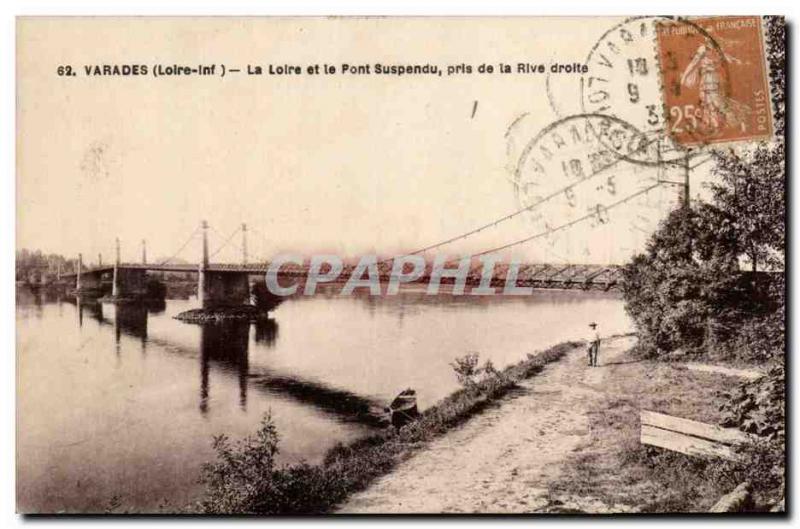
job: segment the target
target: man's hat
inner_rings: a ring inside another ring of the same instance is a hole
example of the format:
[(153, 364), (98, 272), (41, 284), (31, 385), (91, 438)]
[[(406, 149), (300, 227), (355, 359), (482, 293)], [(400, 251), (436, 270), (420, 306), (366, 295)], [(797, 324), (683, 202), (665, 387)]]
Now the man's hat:
[(598, 324), (596, 322), (592, 322), (588, 325), (593, 328), (597, 327)]

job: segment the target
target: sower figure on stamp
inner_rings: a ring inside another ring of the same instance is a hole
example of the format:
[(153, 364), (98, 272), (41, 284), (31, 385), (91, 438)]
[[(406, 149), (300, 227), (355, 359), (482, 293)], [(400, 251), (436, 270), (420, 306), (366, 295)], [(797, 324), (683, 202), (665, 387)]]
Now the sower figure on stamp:
[(600, 341), (600, 337), (599, 332), (597, 329), (597, 323), (593, 322), (588, 325), (592, 329), (588, 341), (588, 354), (589, 360), (588, 365), (597, 367), (597, 360), (599, 349)]

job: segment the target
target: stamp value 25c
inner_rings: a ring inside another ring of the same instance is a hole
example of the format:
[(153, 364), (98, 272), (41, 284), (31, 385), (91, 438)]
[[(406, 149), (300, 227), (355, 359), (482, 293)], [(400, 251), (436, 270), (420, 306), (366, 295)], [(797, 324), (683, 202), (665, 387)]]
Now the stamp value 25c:
[(659, 21), (656, 25), (658, 59), (661, 66), (664, 102), (669, 134), (678, 145), (688, 146), (727, 142), (769, 140), (773, 133), (772, 115), (760, 16), (742, 16), (738, 17), (721, 17), (693, 18), (690, 24), (671, 21)]

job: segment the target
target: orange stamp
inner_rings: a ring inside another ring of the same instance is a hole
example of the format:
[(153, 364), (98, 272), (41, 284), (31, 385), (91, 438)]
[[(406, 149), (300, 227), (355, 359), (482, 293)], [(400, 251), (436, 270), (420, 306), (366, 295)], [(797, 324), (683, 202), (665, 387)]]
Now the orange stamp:
[(657, 50), (662, 74), (664, 103), (669, 135), (680, 145), (690, 146), (726, 142), (767, 140), (772, 137), (773, 129), (769, 90), (760, 17), (755, 16), (697, 18), (686, 21), (661, 21), (657, 23)]

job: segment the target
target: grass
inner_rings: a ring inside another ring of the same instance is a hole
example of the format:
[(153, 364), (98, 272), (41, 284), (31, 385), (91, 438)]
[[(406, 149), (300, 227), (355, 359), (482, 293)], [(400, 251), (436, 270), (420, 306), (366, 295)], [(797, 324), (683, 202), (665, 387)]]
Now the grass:
[(278, 467), (274, 461), (279, 439), (271, 420), (267, 417), (256, 435), (232, 444), (223, 436), (214, 440), (219, 459), (205, 466), (202, 479), (207, 488), (206, 497), (196, 505), (201, 512), (228, 514), (315, 514), (329, 512), (350, 495), (365, 488), (375, 479), (390, 472), (396, 465), (424, 447), (430, 441), (464, 422), (513, 390), (519, 381), (535, 375), (548, 363), (559, 360), (568, 351), (578, 346), (579, 342), (567, 342), (551, 348), (483, 378), (452, 394), (425, 411), (418, 420), (397, 430), (391, 428), (348, 445), (339, 445), (330, 450), (323, 463), (318, 465), (298, 464)]
[(723, 419), (719, 407), (733, 383), (730, 378), (711, 374), (693, 372), (675, 364), (637, 358), (629, 351), (615, 363), (604, 381), (604, 393), (595, 400), (589, 416), (591, 436), (589, 442), (570, 456), (560, 477), (550, 487), (550, 497), (562, 502), (593, 498), (608, 506), (626, 506), (643, 513), (706, 512), (721, 496), (733, 490), (742, 478), (729, 462), (702, 459), (639, 444), (639, 412), (645, 409), (718, 425)]

